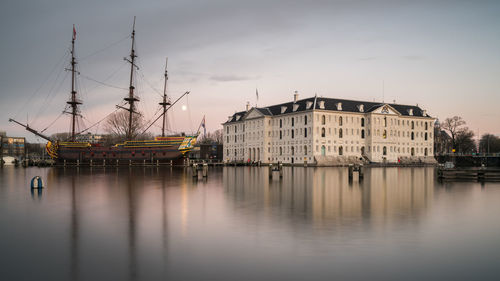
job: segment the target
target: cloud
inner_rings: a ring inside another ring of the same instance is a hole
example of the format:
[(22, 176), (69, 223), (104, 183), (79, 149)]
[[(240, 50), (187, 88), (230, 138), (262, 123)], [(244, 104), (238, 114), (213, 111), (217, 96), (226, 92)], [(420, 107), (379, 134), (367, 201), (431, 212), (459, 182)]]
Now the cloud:
[(425, 58), (424, 56), (416, 55), (405, 55), (403, 56), (400, 57), (407, 60), (424, 60)]

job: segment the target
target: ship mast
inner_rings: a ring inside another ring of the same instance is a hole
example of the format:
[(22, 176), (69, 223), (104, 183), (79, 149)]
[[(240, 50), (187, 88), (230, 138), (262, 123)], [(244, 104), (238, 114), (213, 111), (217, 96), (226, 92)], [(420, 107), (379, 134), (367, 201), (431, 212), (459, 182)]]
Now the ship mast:
[(71, 70), (70, 68), (72, 78), (71, 79), (71, 99), (66, 103), (71, 106), (71, 110), (70, 114), (72, 115), (71, 120), (71, 138), (70, 140), (74, 142), (75, 140), (76, 120), (78, 113), (78, 105), (82, 103), (81, 102), (77, 100), (76, 95), (77, 93), (75, 89), (75, 72), (76, 74), (75, 66), (77, 63), (75, 57), (75, 48), (76, 30), (74, 24), (73, 26), (72, 45), (71, 54), (72, 58), (71, 59)]
[(163, 108), (163, 113), (162, 132), (162, 137), (165, 137), (166, 117), (167, 106), (171, 105), (170, 101), (168, 100), (167, 99), (167, 93), (166, 95), (168, 75), (167, 69), (168, 59), (167, 57), (166, 61), (164, 77), (164, 82), (163, 101), (160, 103), (159, 103)]
[(134, 91), (135, 87), (133, 85), (133, 80), (134, 68), (138, 68), (137, 67), (134, 62), (136, 57), (134, 48), (135, 44), (135, 15), (134, 20), (132, 34), (131, 36), (132, 40), (132, 44), (131, 48), (130, 59), (126, 58), (124, 59), (131, 64), (130, 74), (129, 89), (129, 96), (123, 99), (128, 102), (129, 106), (130, 107), (125, 110), (129, 111), (129, 118), (127, 136), (127, 140), (132, 140), (133, 138), (132, 125), (133, 127), (133, 114), (138, 112), (135, 112), (135, 102), (137, 102), (140, 100), (134, 96)]

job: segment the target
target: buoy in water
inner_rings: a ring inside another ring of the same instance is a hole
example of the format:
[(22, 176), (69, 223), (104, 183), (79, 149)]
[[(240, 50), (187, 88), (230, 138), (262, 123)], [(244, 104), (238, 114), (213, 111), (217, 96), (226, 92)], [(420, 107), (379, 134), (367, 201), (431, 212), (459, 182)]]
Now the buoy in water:
[(35, 176), (31, 181), (31, 189), (40, 189), (44, 188), (43, 181), (41, 177), (39, 176)]

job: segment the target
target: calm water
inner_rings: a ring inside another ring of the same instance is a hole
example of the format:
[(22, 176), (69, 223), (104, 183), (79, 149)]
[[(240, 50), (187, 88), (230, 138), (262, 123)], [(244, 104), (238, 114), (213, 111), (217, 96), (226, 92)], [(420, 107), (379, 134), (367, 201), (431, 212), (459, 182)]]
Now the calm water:
[[(268, 180), (267, 168), (229, 167), (210, 170), (208, 180), (193, 181), (187, 170), (166, 168), (84, 168), (21, 168), (5, 167), (0, 173), (0, 280), (312, 280), (500, 280), (500, 183), (437, 183), (433, 168), (367, 168), (364, 181), (348, 183), (347, 168), (285, 168), (283, 180)], [(42, 175), (48, 187), (41, 194), (29, 192), (29, 180), (36, 175)]]

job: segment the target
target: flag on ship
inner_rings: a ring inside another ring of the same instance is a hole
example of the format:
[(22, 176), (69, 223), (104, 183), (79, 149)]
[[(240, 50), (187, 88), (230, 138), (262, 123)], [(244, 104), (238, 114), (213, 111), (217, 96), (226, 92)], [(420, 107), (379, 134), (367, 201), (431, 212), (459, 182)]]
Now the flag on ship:
[(201, 125), (203, 127), (204, 131), (204, 135), (206, 135), (206, 128), (205, 121), (205, 117), (204, 115)]

